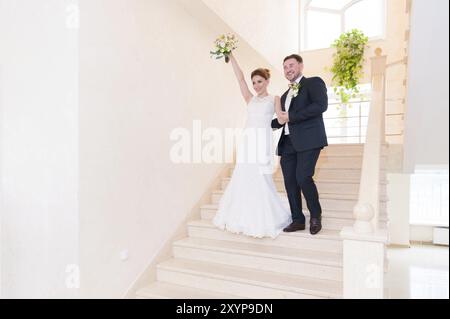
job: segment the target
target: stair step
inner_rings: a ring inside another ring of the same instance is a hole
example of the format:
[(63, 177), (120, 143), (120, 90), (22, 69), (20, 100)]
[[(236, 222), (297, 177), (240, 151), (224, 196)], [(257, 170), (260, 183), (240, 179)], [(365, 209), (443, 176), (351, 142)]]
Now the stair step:
[[(316, 184), (319, 194), (328, 193), (334, 194), (355, 195), (359, 195), (359, 182), (355, 183), (335, 181), (329, 181), (317, 180)], [(274, 183), (276, 187), (278, 192), (284, 192), (285, 190), (284, 181), (277, 178), (278, 179), (274, 179)], [(222, 178), (221, 189), (225, 190), (229, 184), (231, 178)], [(385, 185), (381, 185), (380, 192), (381, 195), (384, 196), (386, 195), (386, 189)]]
[(174, 243), (173, 248), (175, 258), (208, 262), (213, 262), (233, 266), (290, 274), (298, 275), (331, 280), (342, 280), (342, 255), (328, 252), (259, 245), (255, 244), (197, 238), (187, 238)]
[[(328, 219), (337, 219), (354, 220), (353, 211), (351, 210), (344, 210), (336, 211), (326, 209), (328, 210), (323, 210), (322, 214), (323, 218)], [(214, 218), (217, 213), (220, 204), (211, 204), (209, 205), (205, 205), (201, 206), (201, 215), (202, 219), (210, 220)], [(387, 215), (385, 211), (381, 210), (379, 220), (386, 222), (387, 220)], [(304, 207), (303, 212), (305, 216), (309, 216), (309, 211)], [(286, 209), (290, 210), (289, 209), (288, 203), (284, 202)]]
[[(340, 179), (319, 177), (319, 178), (313, 177), (316, 184), (327, 186), (327, 185), (341, 187), (355, 187), (357, 192), (359, 191), (360, 179), (356, 179), (344, 178)], [(273, 175), (273, 180), (275, 184), (278, 184), (284, 187), (284, 177), (282, 176)], [(384, 178), (380, 182), (380, 186), (384, 187), (388, 185), (388, 181)], [(226, 177), (222, 179), (222, 182), (230, 182), (232, 176)]]
[[(324, 229), (331, 230), (341, 230), (345, 227), (349, 227), (353, 226), (354, 222), (353, 214), (346, 213), (340, 212), (336, 212), (324, 211), (322, 218), (322, 224)], [(210, 210), (206, 211), (207, 210), (202, 210), (201, 215), (202, 219), (207, 220), (211, 220), (216, 216), (217, 210), (214, 212)], [(381, 228), (387, 228), (387, 219), (385, 216), (381, 216), (379, 220)], [(305, 224), (309, 225), (310, 220), (309, 211), (304, 211), (306, 219)]]
[[(339, 186), (344, 185), (355, 185), (355, 184), (359, 186), (360, 182), (360, 179), (350, 179), (350, 178), (342, 180), (341, 179), (325, 178), (314, 178), (314, 179), (316, 183), (325, 184), (339, 184)], [(284, 186), (284, 178), (283, 176), (277, 177), (279, 176), (273, 176), (273, 181), (276, 183), (283, 183)], [(222, 181), (230, 182), (231, 178), (231, 177), (227, 177), (222, 179)], [(387, 180), (384, 180), (380, 181), (381, 186), (382, 185), (387, 185)]]
[[(323, 216), (322, 219), (322, 223), (323, 229), (330, 230), (334, 230), (338, 231), (343, 229), (345, 227), (349, 227), (353, 226), (355, 220), (351, 219), (337, 218), (330, 218)], [(208, 220), (212, 220), (215, 215), (209, 214), (205, 216), (202, 216), (203, 219)], [(306, 225), (309, 225), (310, 219), (310, 218), (307, 214), (306, 217)], [(307, 229), (306, 228), (305, 232), (309, 230)]]
[[(317, 168), (336, 169), (354, 169), (361, 170), (363, 161), (363, 156), (334, 155), (321, 155), (317, 162)], [(382, 157), (380, 165), (380, 169), (384, 170), (386, 167), (387, 157)]]
[(211, 220), (199, 220), (188, 223), (188, 229), (189, 237), (217, 240), (221, 240), (253, 244), (291, 248), (297, 248), (301, 247), (302, 249), (329, 252), (338, 254), (342, 254), (342, 241), (338, 230), (330, 230), (324, 229), (318, 234), (314, 236), (309, 233), (309, 231), (290, 233), (282, 233), (275, 239), (268, 238), (258, 239), (247, 236), (240, 235), (218, 229), (217, 227), (213, 225)]
[(157, 267), (157, 276), (159, 281), (186, 286), (196, 289), (212, 290), (219, 293), (235, 295), (240, 297), (260, 299), (281, 299), (285, 298), (294, 299), (342, 298), (342, 283), (338, 281), (316, 279), (307, 277), (283, 274), (272, 272), (207, 262), (177, 259), (176, 258), (160, 264)]
[[(360, 182), (361, 178), (361, 169), (348, 169), (330, 168), (326, 168), (316, 167), (314, 178), (316, 180), (334, 180), (342, 182), (349, 181), (353, 182), (355, 181)], [(386, 170), (380, 170), (380, 182), (387, 184), (386, 176), (387, 172)], [(282, 169), (279, 167), (273, 174), (274, 178), (279, 178), (283, 179)], [(234, 169), (235, 168), (231, 169), (230, 168), (229, 177), (231, 177)]]
[(239, 299), (239, 297), (205, 290), (201, 290), (196, 288), (180, 286), (178, 285), (160, 282), (156, 282), (142, 289), (137, 292), (137, 298), (142, 299)]
[[(316, 167), (314, 178), (319, 179), (331, 179), (343, 181), (348, 180), (360, 181), (361, 177), (361, 169), (354, 170), (356, 169), (329, 169)], [(281, 167), (274, 175), (276, 177), (283, 178)]]
[[(341, 194), (323, 193), (319, 193), (322, 209), (339, 210), (353, 210), (358, 200), (359, 196), (358, 194)], [(224, 193), (224, 190), (217, 190), (212, 192), (212, 204), (219, 204), (220, 200)], [(387, 196), (381, 196), (380, 200), (381, 208), (385, 210), (387, 200)], [(286, 191), (280, 191), (278, 193), (282, 200), (287, 203), (288, 202), (287, 197)], [(306, 208), (306, 204), (303, 198), (303, 201)]]
[[(359, 181), (361, 178), (361, 169), (356, 169), (334, 168), (325, 168), (317, 166), (316, 168), (314, 177), (317, 179), (332, 179), (340, 181), (350, 180), (355, 181)], [(283, 178), (281, 167), (274, 173), (274, 177)], [(231, 176), (234, 170), (234, 164), (229, 167), (229, 176)], [(382, 176), (384, 176), (386, 172), (385, 170), (380, 170)]]
[[(364, 152), (365, 143), (346, 143), (344, 144), (331, 144), (323, 149), (320, 154), (342, 154), (354, 156), (352, 155), (358, 155), (362, 156)], [(384, 144), (381, 146), (382, 154), (383, 155), (387, 155), (388, 153), (389, 148), (389, 144)]]
[[(326, 183), (326, 184), (320, 182), (316, 182), (316, 183), (319, 193), (325, 193), (348, 194), (357, 194), (359, 191), (359, 185), (357, 184), (341, 184), (339, 188), (335, 186), (339, 184), (330, 184)], [(277, 190), (277, 191), (282, 192), (286, 189), (283, 182), (275, 182), (275, 186)], [(224, 179), (221, 184), (221, 190), (225, 190), (229, 184), (230, 179)]]
[[(338, 219), (353, 220), (353, 213), (349, 211), (328, 211), (328, 210), (322, 212), (322, 217), (325, 219)], [(202, 219), (213, 219), (216, 214), (218, 209), (218, 205), (213, 205), (216, 207), (214, 208), (203, 208), (206, 207), (206, 206), (202, 206), (201, 212), (202, 214)], [(307, 218), (309, 215), (309, 211), (305, 209), (302, 211)]]
[[(321, 151), (321, 156), (333, 155), (354, 156), (363, 156), (364, 152), (364, 144), (335, 144), (329, 146), (325, 148)], [(388, 153), (388, 149), (385, 144), (382, 148), (382, 156), (386, 156)]]

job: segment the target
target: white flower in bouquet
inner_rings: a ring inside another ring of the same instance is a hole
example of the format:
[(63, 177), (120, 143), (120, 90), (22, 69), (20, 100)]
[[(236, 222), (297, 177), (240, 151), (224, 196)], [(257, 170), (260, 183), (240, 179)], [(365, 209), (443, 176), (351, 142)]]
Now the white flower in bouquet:
[(224, 58), (227, 63), (229, 62), (229, 56), (233, 50), (237, 49), (237, 45), (238, 41), (235, 35), (230, 34), (228, 35), (222, 35), (218, 38), (216, 39), (214, 43), (215, 47), (214, 47), (213, 51), (210, 52), (213, 58), (214, 57), (216, 58), (214, 59), (219, 59)]

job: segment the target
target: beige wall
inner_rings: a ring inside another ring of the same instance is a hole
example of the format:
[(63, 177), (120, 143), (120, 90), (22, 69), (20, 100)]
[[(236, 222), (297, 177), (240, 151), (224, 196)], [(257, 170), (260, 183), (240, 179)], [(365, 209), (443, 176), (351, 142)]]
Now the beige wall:
[[(230, 66), (210, 59), (209, 52), (217, 33), (229, 31), (219, 24), (214, 28), (201, 23), (174, 0), (147, 1), (143, 0), (81, 0), (80, 65), (80, 223), (82, 280), (82, 295), (88, 297), (122, 297), (133, 282), (148, 266), (178, 225), (192, 209), (221, 169), (223, 165), (177, 165), (171, 162), (168, 154), (173, 143), (168, 139), (172, 130), (179, 127), (191, 129), (193, 120), (200, 119), (204, 128), (209, 127), (225, 128), (242, 126), (246, 110)], [(268, 65), (263, 59), (243, 43), (236, 54), (247, 74), (255, 68)], [(124, 249), (129, 251), (129, 261), (120, 261), (120, 254)]]

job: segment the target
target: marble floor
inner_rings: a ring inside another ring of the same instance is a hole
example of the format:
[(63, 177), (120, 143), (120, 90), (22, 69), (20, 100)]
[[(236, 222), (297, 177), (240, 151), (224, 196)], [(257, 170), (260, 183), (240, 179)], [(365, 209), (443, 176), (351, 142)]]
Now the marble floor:
[(414, 245), (409, 248), (397, 248), (391, 247), (388, 249), (389, 269), (385, 277), (385, 281), (387, 297), (393, 299), (449, 299), (449, 248), (445, 247), (429, 245)]

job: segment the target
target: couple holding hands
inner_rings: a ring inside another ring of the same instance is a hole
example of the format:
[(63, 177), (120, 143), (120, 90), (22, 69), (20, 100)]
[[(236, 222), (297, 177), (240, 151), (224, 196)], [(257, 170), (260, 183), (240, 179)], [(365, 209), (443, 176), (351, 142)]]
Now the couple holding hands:
[(238, 159), (255, 151), (262, 146), (267, 150), (273, 150), (273, 130), (283, 129), (275, 154), (281, 157), (280, 162), (290, 210), (284, 204), (277, 190), (270, 171), (261, 169), (266, 164), (257, 161), (243, 160), (237, 162), (231, 180), (220, 201), (218, 211), (213, 221), (216, 226), (224, 230), (258, 238), (268, 237), (275, 238), (282, 232), (293, 232), (306, 230), (306, 218), (303, 212), (302, 201), (302, 192), (305, 199), (310, 216), (309, 230), (312, 235), (318, 234), (322, 228), (322, 209), (320, 204), (318, 191), (313, 178), (316, 166), (321, 150), (328, 145), (323, 116), (328, 107), (327, 89), (323, 80), (317, 77), (306, 78), (303, 74), (304, 65), (302, 57), (296, 54), (286, 57), (283, 62), (284, 75), (289, 82), (289, 88), (281, 97), (270, 95), (268, 91), (270, 80), (270, 71), (266, 69), (258, 69), (250, 74), (255, 94), (250, 91), (242, 71), (234, 55), (230, 53), (229, 58), (240, 87), (241, 93), (247, 104), (247, 114), (246, 131), (257, 130), (266, 132), (263, 139), (259, 138), (256, 145), (249, 143), (243, 143), (238, 147), (236, 155)]

